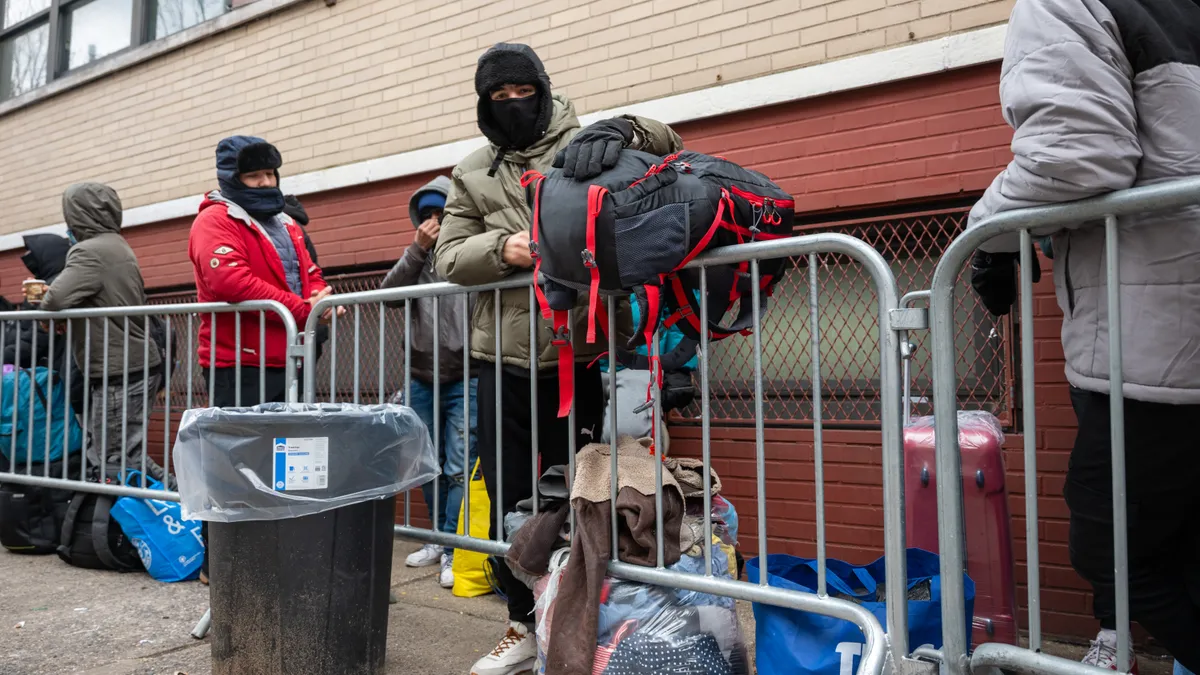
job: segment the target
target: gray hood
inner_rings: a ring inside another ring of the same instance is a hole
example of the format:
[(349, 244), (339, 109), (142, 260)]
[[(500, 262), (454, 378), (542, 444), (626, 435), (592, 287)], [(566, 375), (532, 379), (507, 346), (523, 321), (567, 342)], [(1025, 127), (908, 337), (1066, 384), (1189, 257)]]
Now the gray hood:
[(410, 218), (414, 228), (418, 227), (421, 223), (417, 206), (420, 199), (423, 195), (430, 193), (437, 193), (447, 199), (451, 182), (449, 177), (444, 175), (436, 177), (428, 183), (412, 194), (409, 203)]
[(104, 233), (120, 233), (123, 211), (119, 197), (113, 188), (99, 183), (88, 182), (71, 185), (63, 194), (63, 212), (65, 223), (77, 240), (81, 242)]

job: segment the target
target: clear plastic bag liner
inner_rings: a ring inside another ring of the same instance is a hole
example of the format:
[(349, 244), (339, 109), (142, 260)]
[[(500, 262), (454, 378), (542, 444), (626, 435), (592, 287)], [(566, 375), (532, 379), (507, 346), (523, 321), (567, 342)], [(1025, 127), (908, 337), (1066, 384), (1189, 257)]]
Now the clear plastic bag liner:
[(249, 408), (215, 408), (187, 410), (183, 415), (173, 452), (184, 518), (228, 522), (289, 519), (316, 514), (373, 499), (386, 498), (426, 483), (438, 475), (439, 469), (427, 429), (414, 410), (400, 405), (306, 404), (269, 403)]
[[(985, 411), (958, 411), (959, 443), (961, 449), (978, 449), (986, 445), (1002, 446), (1005, 438), (1001, 424), (995, 416)], [(933, 416), (924, 416), (912, 419), (904, 431), (906, 442), (919, 443), (933, 447), (935, 425)]]

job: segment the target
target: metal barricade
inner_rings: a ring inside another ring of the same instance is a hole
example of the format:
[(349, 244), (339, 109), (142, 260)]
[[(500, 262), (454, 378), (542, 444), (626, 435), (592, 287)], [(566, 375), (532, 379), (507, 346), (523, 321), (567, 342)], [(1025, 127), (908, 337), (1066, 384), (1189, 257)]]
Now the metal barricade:
[[(982, 644), (968, 657), (963, 580), (964, 562), (964, 515), (962, 511), (962, 481), (938, 480), (939, 528), (942, 585), (943, 647), (940, 654), (923, 653), (941, 659), (949, 675), (963, 675), (969, 670), (999, 669), (1018, 672), (1081, 675), (1110, 672), (1041, 653), (1040, 595), (1036, 424), (1033, 328), (1032, 266), (1034, 259), (1032, 232), (1051, 232), (1093, 221), (1105, 222), (1110, 391), (1123, 391), (1118, 233), (1120, 216), (1178, 208), (1200, 203), (1200, 177), (1173, 182), (1130, 189), (1086, 201), (1007, 212), (989, 218), (961, 235), (949, 245), (936, 268), (929, 297), (933, 364), (933, 390), (938, 474), (943, 477), (961, 475), (958, 435), (953, 310), (956, 279), (977, 247), (998, 235), (1020, 233), (1020, 326), (1028, 584), (1029, 648), (998, 644)], [(1118, 630), (1117, 664), (1130, 662), (1129, 605), (1123, 397), (1111, 396), (1111, 427), (1116, 615)]]
[[(657, 567), (647, 567), (618, 562), (615, 535), (608, 572), (620, 578), (801, 610), (844, 619), (860, 626), (866, 638), (859, 675), (880, 675), (890, 654), (899, 659), (908, 655), (907, 601), (900, 406), (900, 348), (894, 328), (899, 309), (895, 278), (882, 255), (860, 240), (840, 234), (818, 234), (724, 248), (702, 255), (688, 266), (700, 269), (700, 297), (705, 297), (709, 266), (748, 262), (753, 287), (758, 289), (759, 261), (784, 257), (807, 258), (813, 368), (814, 450), (817, 519), (818, 593), (813, 595), (768, 586), (764, 569), (760, 585), (713, 576), (711, 551), (705, 554), (705, 574), (680, 573), (663, 567), (662, 463), (656, 461)], [(873, 614), (857, 604), (828, 596), (824, 571), (826, 555), (821, 407), (818, 254), (844, 255), (865, 270), (877, 296), (883, 466), (885, 552), (887, 559), (887, 635)], [(395, 389), (402, 387), (402, 400), (412, 401), (412, 322), (414, 301), (430, 301), (435, 325), (440, 312), (453, 303), (466, 310), (473, 295), (490, 298), (498, 308), (503, 294), (527, 294), (529, 306), (537, 308), (531, 274), (518, 274), (499, 282), (471, 287), (440, 283), (330, 296), (316, 305), (305, 329), (304, 399), (311, 403), (321, 398), (386, 401)], [(761, 327), (761, 292), (750, 297), (754, 310), (753, 348), (758, 531), (758, 554), (764, 562), (768, 553)], [(503, 510), (497, 507), (492, 540), (439, 532), (440, 494), (434, 487), (432, 529), (418, 528), (411, 521), (411, 498), (406, 494), (404, 524), (396, 527), (397, 536), (421, 542), (503, 556), (510, 546), (505, 542)], [(710, 465), (709, 346), (706, 335), (699, 346), (705, 536), (712, 539)], [(328, 350), (329, 391), (318, 391), (316, 331), (328, 309), (350, 307), (347, 318), (332, 321)], [(404, 310), (404, 377), (384, 372), (392, 342), (385, 337), (390, 324), (386, 306)], [(539, 439), (537, 435), (538, 365), (534, 357), (529, 364), (529, 393), (532, 402), (531, 457), (534, 513), (537, 507)], [(444, 379), (437, 358), (432, 362), (433, 443), (441, 441), (440, 388)], [(495, 369), (495, 435), (503, 435), (502, 368), (511, 368), (495, 358), (481, 367)], [(617, 421), (611, 415), (612, 524), (616, 531)], [(529, 312), (530, 353), (538, 354), (539, 335), (547, 334), (537, 311)], [(616, 299), (608, 298), (608, 354), (616, 354)], [(655, 412), (654, 439), (662, 433), (660, 384), (654, 381), (651, 396)], [(574, 475), (576, 409), (570, 408), (569, 474)], [(463, 425), (463, 484), (468, 486), (470, 431)], [(491, 354), (503, 354), (501, 315), (497, 311)], [(363, 372), (364, 346), (377, 350), (377, 373)], [(352, 351), (352, 372), (338, 374), (339, 349)], [(463, 532), (470, 533), (470, 489), (463, 490)], [(470, 339), (463, 345), (463, 386), (469, 385)], [(348, 344), (338, 339), (339, 323), (352, 323), (353, 339)], [(494, 503), (503, 503), (503, 479), (488, 485)], [(505, 464), (498, 439), (495, 463), (502, 478)], [(609, 400), (617, 399), (615, 377), (608, 378)], [(462, 312), (463, 335), (471, 334), (467, 311)], [(706, 325), (708, 306), (702, 300), (700, 322)], [(438, 331), (433, 331), (433, 351), (439, 354)], [(459, 372), (450, 376), (457, 385)]]
[[(31, 382), (26, 400), (20, 400), (20, 377), (12, 378), (12, 433), (6, 453), (9, 466), (0, 473), (0, 482), (111, 495), (178, 501), (180, 496), (164, 481), (161, 491), (123, 484), (128, 470), (140, 470), (144, 476), (156, 461), (148, 455), (151, 409), (155, 402), (159, 373), (150, 367), (151, 331), (151, 319), (162, 320), (168, 356), (177, 350), (182, 355), (178, 366), (168, 358), (162, 366), (163, 469), (170, 473), (172, 440), (173, 380), (186, 382), (183, 409), (196, 407), (195, 374), (205, 375), (198, 365), (196, 326), (198, 317), (207, 316), (214, 333), (222, 317), (231, 314), (239, 317), (235, 325), (235, 378), (240, 405), (243, 352), (264, 353), (267, 316), (283, 323), (288, 358), (285, 374), (289, 401), (297, 399), (296, 360), (297, 329), (293, 316), (283, 305), (273, 301), (253, 301), (235, 305), (220, 303), (198, 303), (109, 308), (74, 309), (54, 312), (37, 310), (0, 312), (0, 355), (12, 346), (14, 364), (30, 363)], [(52, 420), (57, 412), (45, 409), (45, 438), (33, 439), (36, 402), (48, 408), (60, 386), (63, 393), (62, 438), (65, 460), (73, 416), (83, 432), (83, 447), (77, 479), (69, 461), (62, 461), (61, 474), (51, 475)], [(258, 350), (243, 348), (241, 316), (257, 315)], [(46, 340), (46, 366), (50, 397), (35, 384), (40, 340)], [(129, 393), (141, 394), (140, 432), (130, 433)], [(139, 324), (144, 336), (141, 353), (132, 356), (142, 367), (131, 369), (130, 328)], [(101, 373), (92, 372), (92, 344), (98, 332), (106, 348), (101, 356)], [(29, 421), (24, 462), (17, 462), (18, 422)], [(109, 395), (121, 395), (119, 433), (109, 412)], [(71, 400), (72, 376), (82, 378), (81, 406), (74, 411)], [(207, 373), (208, 397), (201, 402), (211, 404), (215, 391), (216, 362), (214, 358)], [(61, 373), (62, 364), (81, 360), (70, 355), (78, 342), (82, 344), (82, 359), (75, 374), (70, 368)], [(21, 326), (29, 327), (31, 354), (22, 355)], [(260, 398), (265, 397), (265, 370), (259, 368)], [(120, 459), (110, 466), (110, 448), (120, 448)], [(55, 357), (55, 343), (61, 339), (66, 358)], [(42, 460), (34, 461), (34, 443), (42, 446)], [(122, 345), (118, 349), (109, 338), (119, 331)], [(122, 361), (119, 369), (109, 362), (114, 358)], [(120, 433), (120, 446), (109, 442)], [(127, 460), (134, 456), (139, 457), (132, 467)], [(185, 338), (177, 337), (176, 326), (182, 330)], [(117, 469), (116, 480), (105, 479)], [(114, 388), (119, 377), (120, 393)]]

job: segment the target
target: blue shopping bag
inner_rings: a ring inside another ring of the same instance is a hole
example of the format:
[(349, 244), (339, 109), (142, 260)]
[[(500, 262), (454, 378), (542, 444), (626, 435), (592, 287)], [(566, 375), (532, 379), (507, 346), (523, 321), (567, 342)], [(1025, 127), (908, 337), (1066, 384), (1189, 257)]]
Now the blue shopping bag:
[[(851, 675), (856, 671), (865, 641), (861, 630), (852, 623), (841, 619), (785, 608), (755, 603), (753, 609), (756, 621), (756, 658), (759, 675), (807, 673), (815, 675)], [(907, 572), (909, 589), (929, 581), (930, 600), (908, 600), (909, 645), (913, 647), (929, 644), (939, 649), (942, 645), (941, 584), (938, 555), (914, 548), (907, 551)], [(886, 578), (883, 557), (868, 565), (856, 566), (837, 560), (827, 559), (827, 583), (830, 595), (854, 597), (886, 627), (886, 612), (882, 586)], [(815, 593), (817, 586), (817, 561), (777, 553), (767, 557), (768, 584), (772, 587)], [(966, 602), (966, 629), (969, 640), (975, 593), (974, 582), (964, 574)], [(746, 561), (747, 576), (752, 583), (760, 583), (760, 558)]]
[[(187, 581), (197, 578), (203, 561), (205, 547), (201, 532), (201, 521), (183, 519), (180, 504), (163, 500), (120, 497), (111, 509), (111, 515), (134, 545), (147, 572), (158, 581), (167, 582)], [(137, 471), (128, 471), (126, 485), (162, 490), (161, 484)]]

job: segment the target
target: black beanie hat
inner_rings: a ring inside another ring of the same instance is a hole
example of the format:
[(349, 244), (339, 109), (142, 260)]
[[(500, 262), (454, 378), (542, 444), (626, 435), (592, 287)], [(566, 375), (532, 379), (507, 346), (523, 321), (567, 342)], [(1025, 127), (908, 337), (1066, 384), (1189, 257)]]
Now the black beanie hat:
[(277, 171), (282, 165), (281, 155), (276, 147), (265, 141), (261, 141), (244, 146), (237, 154), (237, 168), (239, 175), (263, 170), (272, 170)]
[(499, 43), (488, 49), (479, 59), (475, 76), (475, 86), (478, 97), (477, 115), (479, 128), (490, 141), (503, 148), (508, 143), (493, 121), (490, 108), (490, 94), (505, 84), (530, 84), (537, 88), (541, 103), (537, 123), (537, 136), (541, 137), (548, 129), (553, 115), (553, 101), (551, 95), (551, 83), (542, 62), (533, 49), (523, 44)]

